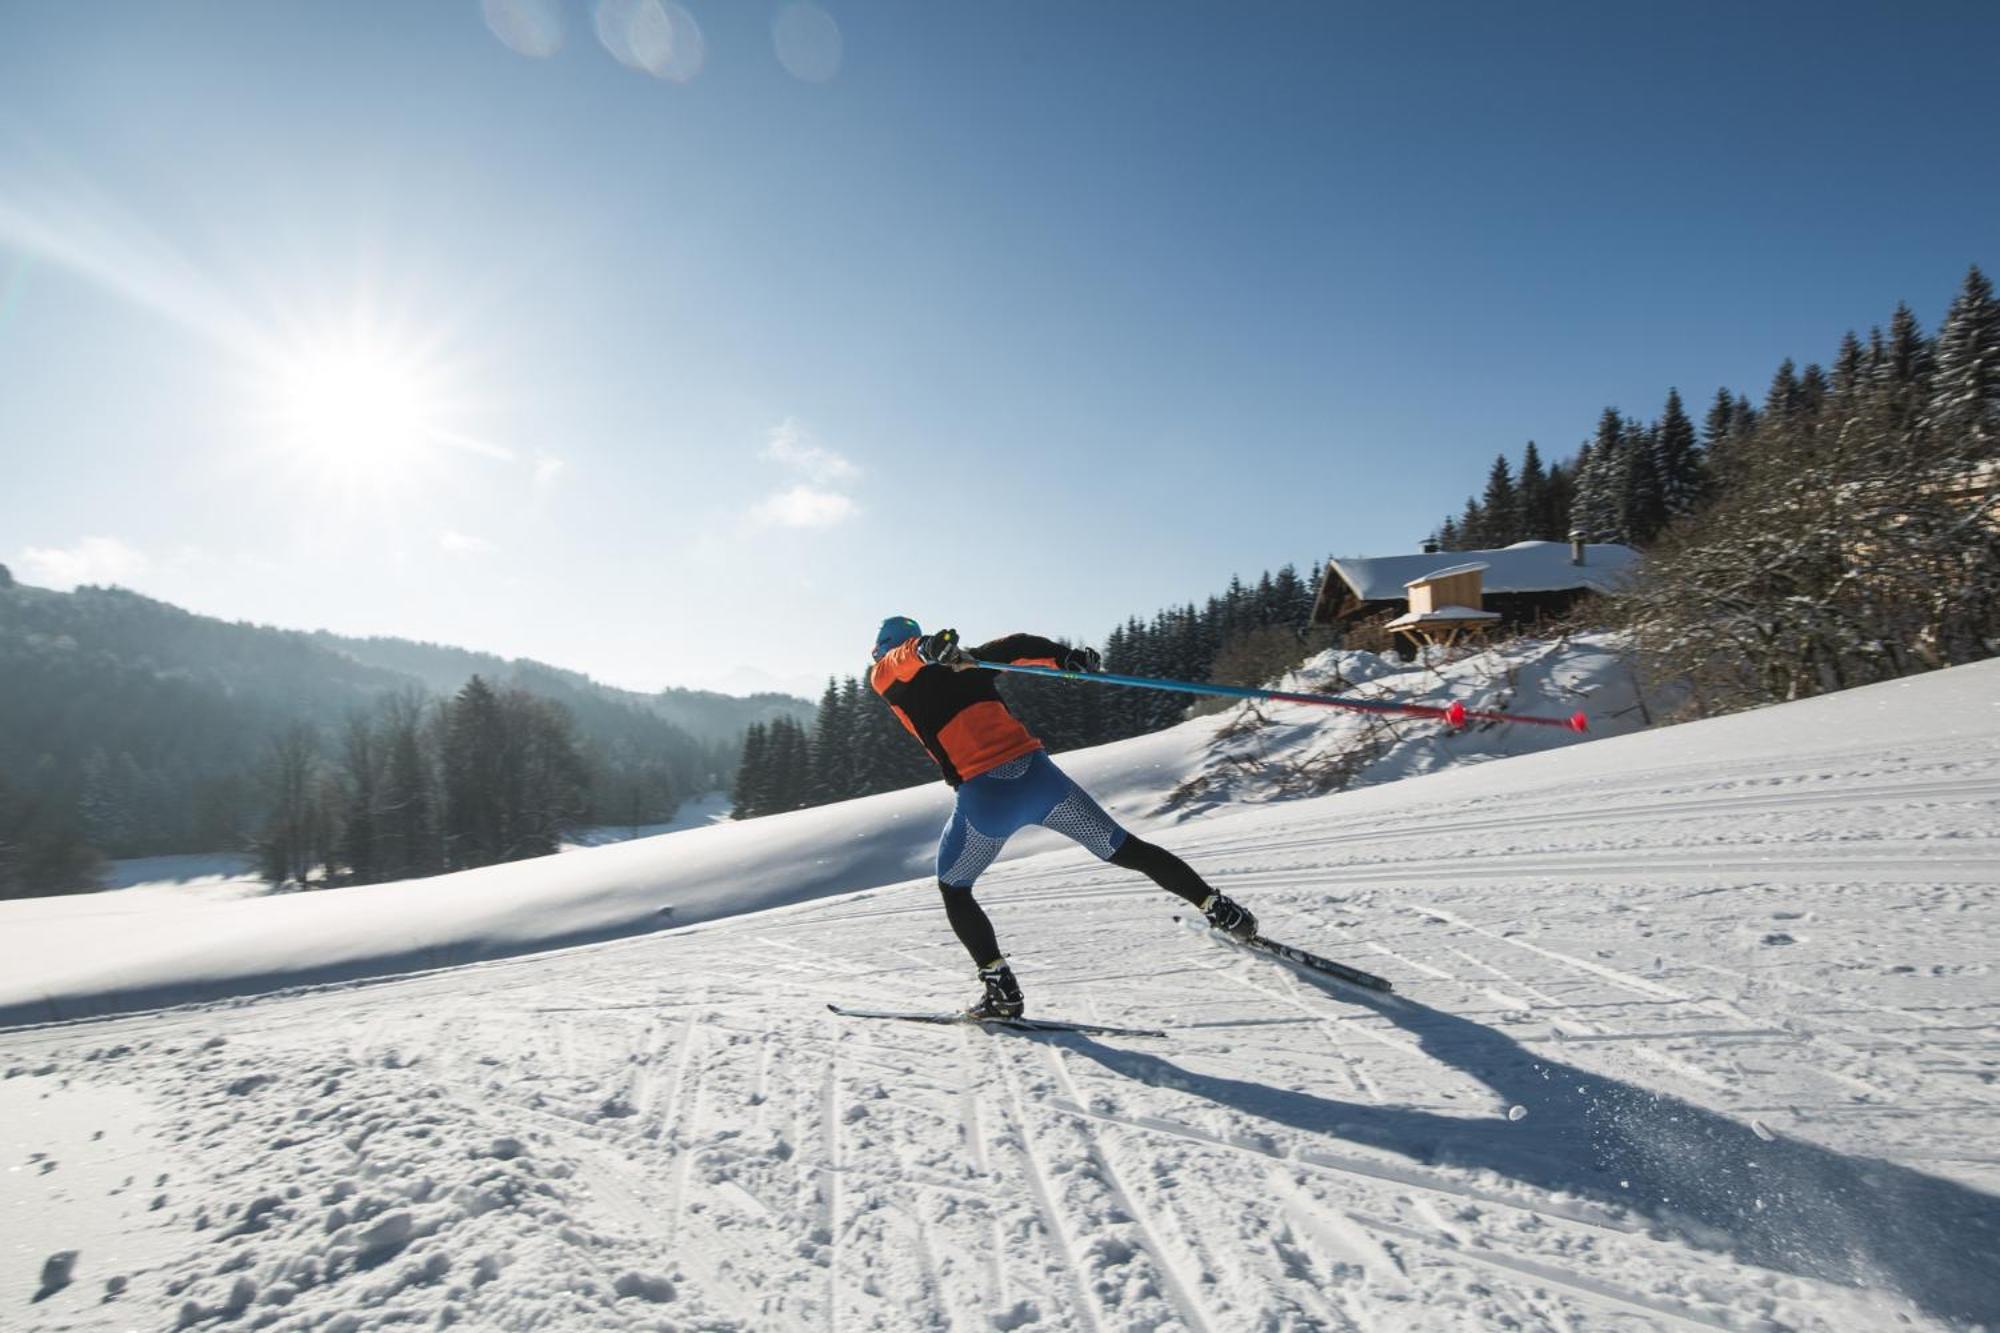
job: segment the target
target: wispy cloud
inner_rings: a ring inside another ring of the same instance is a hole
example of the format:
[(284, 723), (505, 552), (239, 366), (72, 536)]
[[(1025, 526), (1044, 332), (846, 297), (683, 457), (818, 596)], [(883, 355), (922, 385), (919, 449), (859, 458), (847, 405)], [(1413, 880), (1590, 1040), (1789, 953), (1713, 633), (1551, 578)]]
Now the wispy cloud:
[(787, 418), (769, 430), (762, 457), (768, 461), (776, 462), (804, 476), (808, 481), (818, 484), (849, 480), (858, 476), (860, 469), (845, 456), (814, 441), (795, 418)]
[(846, 495), (805, 485), (799, 485), (767, 497), (754, 507), (751, 518), (761, 525), (809, 529), (832, 527), (857, 513), (855, 502)]
[(568, 465), (564, 459), (545, 453), (538, 453), (533, 472), (533, 483), (537, 490), (544, 490), (552, 486), (566, 470)]
[(114, 537), (86, 537), (68, 548), (24, 548), (17, 560), (23, 582), (67, 591), (81, 584), (107, 584), (124, 582), (145, 572), (152, 564), (143, 552)]
[(750, 517), (757, 526), (817, 529), (833, 527), (858, 513), (858, 505), (847, 492), (847, 485), (860, 476), (860, 469), (850, 459), (814, 440), (796, 418), (787, 418), (770, 429), (760, 456), (803, 479), (762, 499), (751, 510)]
[(481, 556), (494, 553), (499, 548), (491, 541), (454, 530), (448, 529), (439, 534), (438, 541), (439, 547), (447, 553), (458, 556)]

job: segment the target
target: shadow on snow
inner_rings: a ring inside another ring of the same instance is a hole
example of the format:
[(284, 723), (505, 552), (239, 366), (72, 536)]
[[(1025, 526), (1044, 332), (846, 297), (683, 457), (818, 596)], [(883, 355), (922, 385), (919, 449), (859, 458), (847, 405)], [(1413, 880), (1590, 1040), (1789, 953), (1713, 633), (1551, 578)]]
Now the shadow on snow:
[(1192, 1071), (1155, 1055), (1104, 1046), (1085, 1037), (1065, 1037), (1063, 1046), (1122, 1075), (1194, 1093), (1252, 1116), (1435, 1163), (1492, 1171), (1538, 1189), (1589, 1197), (1630, 1208), (1693, 1242), (1759, 1266), (1817, 1279), (1899, 1292), (1934, 1317), (1956, 1322), (2000, 1323), (2000, 1197), (1882, 1160), (1848, 1155), (1788, 1137), (1766, 1140), (1743, 1123), (1677, 1098), (1541, 1057), (1492, 1028), (1395, 996), (1376, 995), (1301, 977), (1347, 1002), (1365, 1006), (1414, 1036), (1424, 1052), (1479, 1081), (1509, 1103), (1527, 1107), (1528, 1119), (1462, 1118), (1415, 1110), (1355, 1104)]

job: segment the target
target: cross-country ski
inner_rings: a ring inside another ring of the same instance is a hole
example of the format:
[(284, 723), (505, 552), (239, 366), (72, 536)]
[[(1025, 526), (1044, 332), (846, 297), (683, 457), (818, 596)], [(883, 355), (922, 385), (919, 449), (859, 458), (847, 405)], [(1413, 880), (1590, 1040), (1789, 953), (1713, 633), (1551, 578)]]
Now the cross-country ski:
[(1293, 946), (1268, 939), (1261, 935), (1239, 938), (1189, 918), (1174, 918), (1203, 936), (1228, 946), (1269, 957), (1335, 980), (1381, 992), (1393, 991), (1392, 983), (1381, 977)]
[(830, 1003), (826, 1006), (831, 1012), (847, 1017), (908, 1022), (931, 1025), (967, 1025), (1041, 1033), (1074, 1033), (1086, 1035), (1159, 1038), (1168, 1035), (1164, 1030), (1113, 1026), (1085, 1022), (1033, 1017), (983, 1017), (964, 1011), (950, 1012), (895, 1011), (851, 1008)]

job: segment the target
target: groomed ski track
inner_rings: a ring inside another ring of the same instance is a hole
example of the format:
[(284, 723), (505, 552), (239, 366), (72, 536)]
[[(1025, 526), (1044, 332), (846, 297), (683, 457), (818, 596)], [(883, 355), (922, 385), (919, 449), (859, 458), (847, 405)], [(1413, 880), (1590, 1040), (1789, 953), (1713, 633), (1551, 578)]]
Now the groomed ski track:
[[(1986, 667), (1192, 823), (1155, 835), (1257, 910), (1268, 934), (1394, 979), (1395, 996), (1314, 981), (1173, 925), (1174, 899), (1073, 852), (1002, 863), (979, 886), (1038, 1016), (1170, 1030), (1164, 1041), (1007, 1033), (842, 1019), (824, 1006), (935, 1008), (970, 999), (969, 969), (924, 881), (634, 939), (405, 977), (0, 1035), (0, 1115), (8, 1142), (0, 1325), (36, 1329), (474, 1327), (992, 1330), (1876, 1329), (2000, 1324), (2000, 992), (1989, 960), (2000, 937), (2000, 671)], [(45, 1255), (76, 1248), (75, 1281), (34, 1302)]]

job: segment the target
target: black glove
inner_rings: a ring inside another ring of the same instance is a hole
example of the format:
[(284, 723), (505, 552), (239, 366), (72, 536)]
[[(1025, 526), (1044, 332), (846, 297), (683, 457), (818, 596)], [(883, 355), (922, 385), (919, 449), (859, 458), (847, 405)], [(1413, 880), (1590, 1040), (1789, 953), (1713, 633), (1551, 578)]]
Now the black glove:
[(933, 664), (952, 666), (970, 662), (972, 656), (959, 644), (957, 631), (953, 629), (944, 629), (922, 637), (917, 642), (917, 653), (921, 661)]
[(1102, 671), (1101, 655), (1096, 649), (1087, 646), (1068, 649), (1062, 661), (1062, 669), (1066, 671), (1095, 674)]

